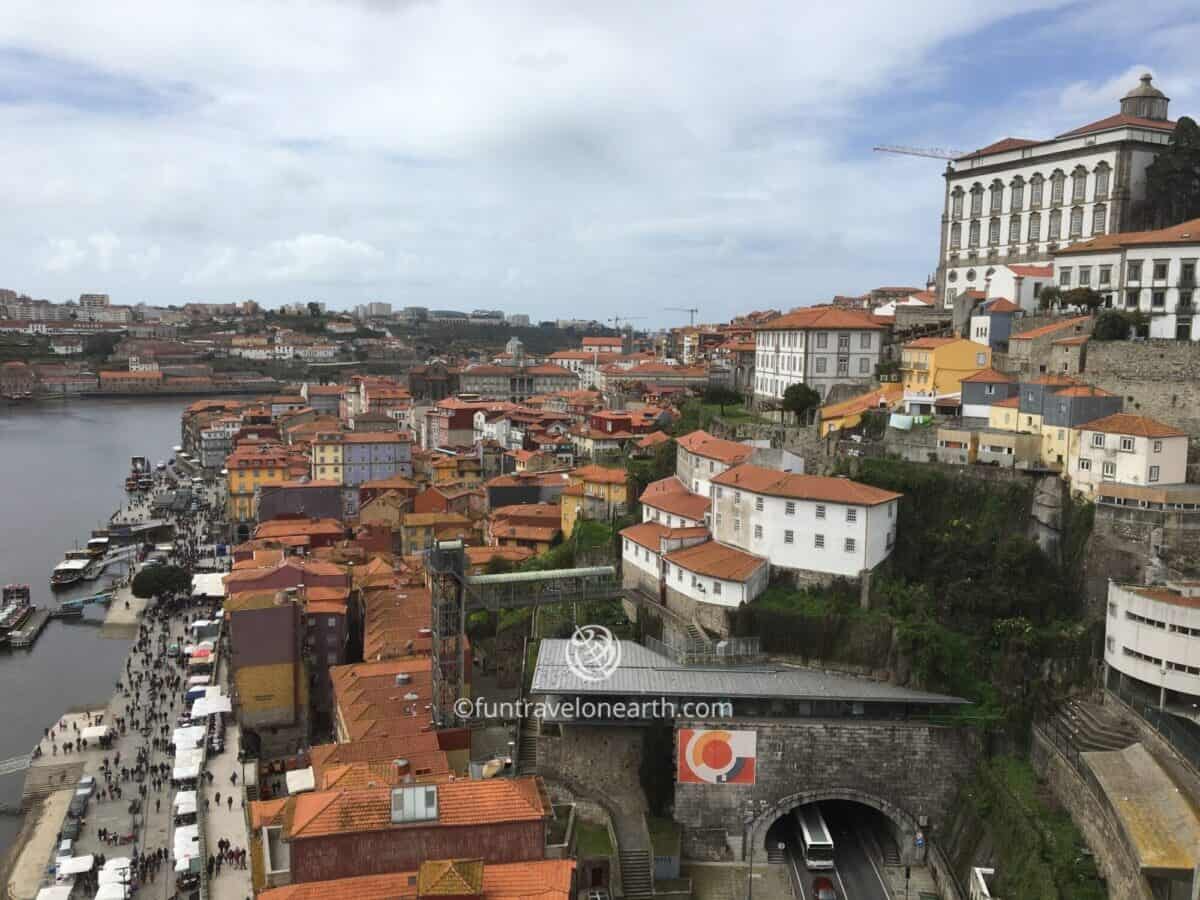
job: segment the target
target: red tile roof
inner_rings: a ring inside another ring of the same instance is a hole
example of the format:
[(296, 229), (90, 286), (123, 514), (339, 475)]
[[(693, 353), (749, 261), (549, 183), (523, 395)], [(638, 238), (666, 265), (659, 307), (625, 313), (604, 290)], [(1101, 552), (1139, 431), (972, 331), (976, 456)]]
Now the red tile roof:
[(787, 473), (749, 464), (744, 464), (714, 477), (711, 483), (735, 489), (774, 496), (856, 505), (872, 506), (902, 498), (901, 494), (853, 481), (845, 478)]
[(1059, 339), (1052, 341), (1052, 345), (1082, 345), (1088, 343), (1090, 339), (1090, 335), (1077, 335)]
[(1001, 153), (1018, 149), (1025, 147), (1037, 145), (1039, 142), (1035, 140), (1007, 137), (965, 155), (955, 158), (960, 161), (988, 155)]
[(1145, 231), (1112, 233), (1098, 236), (1071, 244), (1056, 251), (1057, 256), (1081, 253), (1108, 251), (1130, 246), (1145, 246), (1200, 243), (1200, 219), (1194, 219), (1166, 228)]
[(827, 306), (806, 308), (794, 311), (754, 327), (756, 331), (771, 330), (839, 329), (882, 330), (889, 327), (874, 320), (868, 313)]
[(1015, 274), (1024, 277), (1039, 278), (1037, 277), (1048, 278), (1053, 276), (1053, 264), (1041, 266), (1033, 265), (1009, 265), (1008, 268)]
[(1088, 316), (1070, 318), (1055, 322), (1024, 332), (1010, 336), (1010, 342), (1018, 340), (1028, 340), (1044, 336), (1062, 330), (1074, 327), (1088, 321)]
[(1075, 385), (1056, 392), (1053, 396), (1060, 397), (1110, 397), (1115, 395), (1103, 389), (1088, 385)]
[(670, 528), (657, 521), (646, 521), (623, 529), (620, 533), (623, 537), (657, 554), (661, 552), (661, 539), (668, 538), (708, 537), (709, 531), (705, 526), (696, 526), (676, 528)]
[(322, 791), (296, 795), (289, 800), (292, 812), (285, 837), (290, 838), (398, 829), (493, 825), (544, 820), (550, 816), (549, 800), (539, 778), (535, 777), (449, 782), (433, 786), (437, 792), (438, 816), (437, 821), (395, 825), (391, 820), (391, 788), (382, 788), (347, 791)]
[[(503, 863), (484, 863), (482, 874), (482, 900), (569, 900), (576, 861), (571, 859), (556, 859)], [(441, 861), (427, 861), (420, 871), (361, 876), (333, 880), (298, 883), (263, 891), (258, 894), (259, 900), (417, 900), (424, 866), (438, 866)]]
[(646, 435), (639, 440), (635, 442), (635, 446), (640, 449), (646, 449), (667, 443), (671, 440), (671, 437), (662, 431), (655, 431)]
[(992, 408), (1019, 408), (1020, 396), (1014, 396), (998, 401), (991, 404)]
[(994, 369), (982, 369), (972, 374), (959, 379), (964, 383), (1014, 383), (1018, 380), (1015, 376), (1000, 372)]
[(1160, 131), (1170, 132), (1174, 130), (1176, 123), (1168, 120), (1157, 120), (1125, 115), (1118, 113), (1058, 135), (1059, 138), (1079, 136), (1109, 130), (1126, 127), (1145, 128)]
[(1021, 307), (1006, 298), (997, 298), (986, 304), (986, 308), (989, 313), (1012, 313), (1019, 312)]
[(702, 521), (705, 514), (710, 509), (711, 502), (709, 498), (690, 491), (677, 476), (672, 475), (649, 484), (639, 498), (639, 503), (695, 521)]
[(751, 456), (754, 448), (744, 444), (717, 438), (702, 430), (697, 430), (677, 439), (677, 444), (690, 453), (731, 465), (742, 462)]
[(624, 469), (605, 467), (597, 465), (587, 465), (574, 470), (569, 474), (574, 478), (579, 478), (588, 483), (621, 484), (627, 482), (627, 474)]
[(935, 349), (953, 343), (955, 343), (963, 339), (955, 337), (927, 337), (914, 340), (902, 345), (902, 349)]
[(1077, 426), (1083, 430), (1116, 434), (1154, 438), (1175, 437), (1185, 437), (1185, 432), (1151, 418), (1127, 413), (1115, 413)]
[(663, 559), (691, 572), (728, 581), (746, 581), (762, 567), (767, 565), (767, 560), (713, 541), (670, 552)]

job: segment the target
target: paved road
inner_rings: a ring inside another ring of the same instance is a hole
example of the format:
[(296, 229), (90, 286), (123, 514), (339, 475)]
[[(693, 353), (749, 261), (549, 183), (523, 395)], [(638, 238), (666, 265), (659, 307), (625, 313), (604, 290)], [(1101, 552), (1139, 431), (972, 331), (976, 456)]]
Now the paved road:
[(870, 857), (863, 842), (857, 835), (854, 821), (830, 817), (826, 812), (827, 822), (833, 834), (835, 849), (833, 870), (810, 871), (805, 865), (802, 852), (793, 836), (789, 834), (787, 840), (788, 867), (791, 875), (793, 893), (797, 900), (814, 900), (813, 883), (817, 877), (824, 876), (833, 881), (839, 900), (892, 900), (875, 862)]

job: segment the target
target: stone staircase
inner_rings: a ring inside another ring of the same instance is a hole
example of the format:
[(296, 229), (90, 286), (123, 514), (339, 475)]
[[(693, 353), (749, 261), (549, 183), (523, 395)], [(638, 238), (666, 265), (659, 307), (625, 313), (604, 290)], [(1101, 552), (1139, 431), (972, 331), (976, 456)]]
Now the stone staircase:
[(640, 900), (654, 897), (653, 877), (649, 852), (644, 849), (620, 849), (619, 854), (623, 895), (628, 900)]
[(1075, 699), (1067, 702), (1058, 713), (1058, 722), (1068, 734), (1074, 747), (1080, 752), (1122, 750), (1138, 742), (1138, 735), (1113, 712), (1096, 703)]
[(785, 864), (787, 860), (786, 851), (780, 848), (777, 845), (768, 847), (767, 852), (767, 862), (770, 864)]
[(537, 747), (541, 729), (540, 719), (534, 716), (529, 716), (524, 722), (521, 730), (517, 752), (517, 774), (522, 776), (538, 774), (538, 766)]

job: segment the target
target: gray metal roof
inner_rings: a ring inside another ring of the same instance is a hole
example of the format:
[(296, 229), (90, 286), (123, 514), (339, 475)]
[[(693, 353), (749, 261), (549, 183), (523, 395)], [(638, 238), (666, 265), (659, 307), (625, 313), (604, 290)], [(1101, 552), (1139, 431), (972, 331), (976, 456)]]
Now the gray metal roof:
[(659, 697), (756, 698), (803, 700), (830, 700), (954, 705), (970, 702), (958, 697), (913, 690), (869, 679), (777, 665), (695, 667), (679, 664), (634, 642), (621, 641), (621, 662), (609, 678), (600, 682), (586, 680), (573, 673), (566, 662), (567, 639), (546, 639), (541, 642), (531, 688), (533, 694), (649, 696)]

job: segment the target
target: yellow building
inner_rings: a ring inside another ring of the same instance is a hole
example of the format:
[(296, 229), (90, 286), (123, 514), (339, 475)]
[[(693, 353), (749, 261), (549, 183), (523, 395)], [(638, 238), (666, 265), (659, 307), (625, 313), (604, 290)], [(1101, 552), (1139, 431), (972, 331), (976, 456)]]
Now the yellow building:
[(568, 473), (569, 484), (560, 497), (561, 513), (561, 526), (564, 537), (570, 537), (576, 522), (579, 518), (598, 519), (608, 519), (627, 511), (629, 498), (626, 473), (623, 469), (589, 465)]
[(900, 367), (906, 408), (911, 412), (927, 413), (932, 411), (937, 399), (961, 393), (961, 379), (991, 366), (991, 352), (990, 347), (960, 338), (931, 337), (914, 340), (903, 346)]
[(1019, 415), (1019, 397), (1014, 396), (992, 404), (989, 410), (989, 419), (988, 428), (996, 430), (1014, 432), (1018, 432)]
[(879, 410), (890, 411), (898, 405), (902, 398), (904, 388), (898, 383), (885, 383), (880, 388), (835, 404), (820, 407), (820, 432), (822, 437), (828, 436), (831, 432), (852, 429), (860, 423), (865, 413)]
[(289, 480), (292, 476), (289, 468), (296, 460), (277, 444), (242, 444), (226, 459), (227, 515), (230, 520), (236, 522), (245, 522), (256, 518), (256, 492), (259, 487), (268, 484), (278, 484)]
[(313, 480), (333, 481), (339, 484), (343, 483), (344, 459), (344, 446), (341, 432), (326, 432), (315, 435), (310, 447), (310, 461)]

